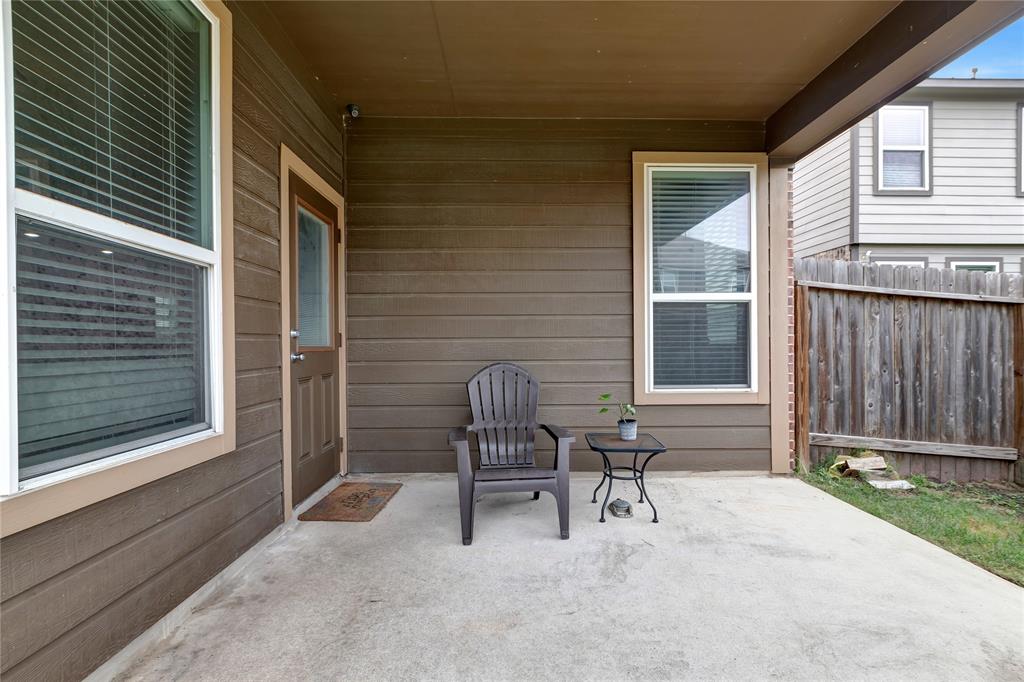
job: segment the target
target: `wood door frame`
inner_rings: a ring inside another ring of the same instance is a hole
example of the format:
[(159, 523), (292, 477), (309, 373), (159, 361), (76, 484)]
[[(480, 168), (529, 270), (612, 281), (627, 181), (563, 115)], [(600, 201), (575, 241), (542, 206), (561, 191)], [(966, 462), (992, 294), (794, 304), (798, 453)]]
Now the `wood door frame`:
[(333, 311), (335, 331), (341, 341), (337, 344), (339, 377), (338, 386), (339, 433), (342, 440), (339, 447), (339, 470), (342, 475), (347, 474), (347, 337), (345, 333), (345, 218), (343, 197), (283, 143), (280, 152), (280, 262), (281, 308), (280, 324), (281, 350), (282, 458), (284, 521), (292, 517), (292, 426), (290, 340), (289, 333), (291, 325), (291, 223), (289, 174), (294, 173), (336, 207), (338, 216), (336, 228), (340, 238), (337, 243), (335, 256), (337, 289), (334, 293), (336, 304)]

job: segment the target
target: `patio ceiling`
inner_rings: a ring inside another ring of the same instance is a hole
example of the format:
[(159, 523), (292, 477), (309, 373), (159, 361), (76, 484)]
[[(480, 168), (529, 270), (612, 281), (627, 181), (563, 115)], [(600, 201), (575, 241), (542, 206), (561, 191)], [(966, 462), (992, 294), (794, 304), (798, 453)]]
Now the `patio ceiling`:
[(271, 10), (325, 87), (340, 103), (357, 102), (367, 116), (571, 117), (765, 120), (890, 11), (897, 2), (595, 2), (298, 2), (272, 3)]
[(329, 2), (301, 0), (260, 4), (258, 24), (294, 69), (335, 110), (350, 102), (359, 104), (364, 115), (374, 117), (455, 117), (692, 119), (764, 121), (767, 151), (780, 159), (796, 159), (914, 85), (938, 67), (1021, 14), (1024, 4), (1018, 0), (985, 2), (861, 0), (833, 2)]

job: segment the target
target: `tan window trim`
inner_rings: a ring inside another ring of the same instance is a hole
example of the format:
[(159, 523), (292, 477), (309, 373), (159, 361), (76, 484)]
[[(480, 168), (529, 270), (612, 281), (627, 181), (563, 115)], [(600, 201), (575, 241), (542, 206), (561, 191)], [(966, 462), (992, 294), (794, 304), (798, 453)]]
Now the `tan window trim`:
[[(761, 153), (646, 152), (634, 152), (632, 158), (633, 180), (633, 225), (634, 403), (644, 405), (769, 404), (769, 363), (768, 344), (769, 334), (768, 187), (768, 157)], [(756, 326), (755, 351), (757, 360), (756, 377), (756, 390), (671, 392), (647, 391), (646, 368), (648, 292), (647, 287), (646, 201), (645, 170), (648, 164), (740, 164), (756, 166), (756, 222), (754, 235)]]
[(154, 445), (152, 454), (128, 455), (94, 462), (69, 470), (66, 477), (0, 498), (0, 537), (4, 537), (96, 503), (235, 450), (235, 343), (234, 302), (232, 127), (232, 14), (220, 0), (204, 0), (205, 5), (219, 20), (218, 118), (220, 135), (219, 202), (222, 291), (223, 369), (224, 382), (222, 393), (224, 402), (223, 431), (212, 435), (196, 434), (194, 441), (183, 439), (186, 444), (164, 449)]

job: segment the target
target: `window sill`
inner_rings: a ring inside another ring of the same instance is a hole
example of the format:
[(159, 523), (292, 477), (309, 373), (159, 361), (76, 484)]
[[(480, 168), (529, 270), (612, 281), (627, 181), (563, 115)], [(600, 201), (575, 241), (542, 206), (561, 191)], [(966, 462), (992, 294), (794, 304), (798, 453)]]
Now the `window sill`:
[(932, 196), (934, 192), (930, 189), (914, 189), (910, 188), (906, 189), (892, 189), (876, 188), (872, 192), (873, 196)]
[(5, 537), (101, 501), (233, 451), (235, 446), (233, 433), (216, 432), (208, 430), (103, 459), (27, 480), (18, 492), (0, 497), (0, 537)]
[(638, 405), (677, 405), (681, 406), (690, 405), (736, 405), (769, 404), (768, 390), (734, 389), (721, 389), (719, 390), (670, 391), (649, 391), (638, 393), (634, 396), (634, 403)]

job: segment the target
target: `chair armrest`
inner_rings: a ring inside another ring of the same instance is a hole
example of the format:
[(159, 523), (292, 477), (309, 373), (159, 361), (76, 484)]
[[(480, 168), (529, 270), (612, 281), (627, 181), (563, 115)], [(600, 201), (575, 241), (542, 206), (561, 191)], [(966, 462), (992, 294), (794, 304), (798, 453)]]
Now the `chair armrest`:
[(468, 433), (469, 427), (463, 426), (457, 427), (450, 430), (448, 437), (448, 442), (453, 445), (457, 443), (466, 442), (468, 441)]
[(568, 430), (560, 426), (548, 424), (540, 424), (540, 427), (552, 437), (555, 441), (564, 441), (570, 443), (575, 443), (577, 438)]
[(455, 451), (457, 459), (457, 467), (459, 474), (460, 482), (464, 479), (472, 480), (473, 474), (468, 438), (468, 432), (472, 428), (466, 426), (451, 428), (448, 439), (449, 443)]

